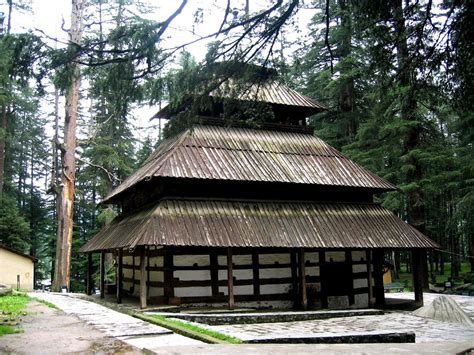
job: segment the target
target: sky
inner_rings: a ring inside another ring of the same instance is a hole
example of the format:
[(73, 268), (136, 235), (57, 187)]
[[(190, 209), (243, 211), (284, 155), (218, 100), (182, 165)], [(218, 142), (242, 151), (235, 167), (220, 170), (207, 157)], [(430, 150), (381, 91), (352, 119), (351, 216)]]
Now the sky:
[[(31, 0), (31, 11), (14, 11), (12, 17), (12, 32), (24, 32), (30, 30), (39, 35), (58, 39), (59, 43), (49, 40), (49, 45), (61, 47), (67, 40), (67, 34), (61, 27), (68, 28), (70, 24), (71, 0)], [(164, 45), (172, 47), (178, 44), (190, 42), (198, 38), (217, 31), (223, 18), (226, 2), (222, 0), (190, 0), (182, 12), (169, 27)], [(154, 135), (158, 134), (150, 126), (157, 125), (156, 121), (150, 122), (150, 118), (157, 112), (158, 108), (142, 105), (131, 112), (135, 119), (131, 121), (135, 127), (134, 134), (139, 141), (144, 139), (149, 134)], [(180, 0), (171, 1), (167, 0), (158, 1), (144, 0), (144, 3), (151, 3), (155, 8), (143, 16), (151, 20), (159, 21), (165, 19), (175, 11), (181, 2)], [(198, 62), (204, 59), (209, 40), (199, 42), (186, 48), (195, 58)], [(314, 12), (310, 10), (302, 10), (297, 14), (301, 28), (306, 28), (309, 21)], [(258, 11), (268, 6), (270, 0), (251, 0), (250, 5), (250, 12)], [(245, 5), (245, 0), (233, 0), (232, 4), (236, 6), (236, 10), (242, 13)], [(6, 0), (0, 0), (0, 11), (7, 13)], [(196, 24), (195, 15), (201, 9), (202, 22)], [(288, 31), (286, 36), (297, 36)]]

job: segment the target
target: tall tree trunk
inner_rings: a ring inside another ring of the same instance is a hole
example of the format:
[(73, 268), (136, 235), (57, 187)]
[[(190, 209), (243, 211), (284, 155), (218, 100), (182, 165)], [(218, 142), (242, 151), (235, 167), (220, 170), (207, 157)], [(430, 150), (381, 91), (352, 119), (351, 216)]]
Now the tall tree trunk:
[(11, 28), (11, 22), (13, 6), (13, 0), (7, 0), (8, 6), (8, 14), (7, 25), (7, 29), (6, 33), (9, 34), (10, 34)]
[(7, 125), (8, 119), (6, 106), (3, 105), (1, 110), (0, 127), (0, 198), (2, 197), (3, 191), (4, 182), (5, 162), (5, 156), (6, 152), (5, 149), (6, 145)]
[(353, 142), (357, 131), (356, 115), (351, 114), (354, 110), (354, 80), (350, 73), (353, 69), (352, 62), (349, 58), (352, 53), (352, 35), (353, 29), (350, 4), (350, 0), (339, 0), (341, 26), (340, 24), (341, 39), (338, 48), (338, 53), (341, 63), (340, 68), (341, 72), (341, 76), (346, 76), (339, 91), (338, 102), (340, 110), (347, 115), (346, 119), (347, 123), (345, 135), (349, 142)]
[[(76, 159), (75, 161), (77, 116), (80, 85), (80, 67), (75, 59), (70, 63), (71, 81), (66, 96), (64, 134), (64, 144), (61, 151), (61, 184), (59, 193), (58, 214), (57, 242), (56, 251), (55, 276), (53, 285), (53, 289), (58, 291), (62, 285), (70, 289), (70, 267), (72, 246), (75, 181)], [(69, 34), (71, 46), (75, 49), (77, 44), (80, 44), (82, 37), (82, 20), (84, 5), (84, 0), (72, 0), (71, 27)]]
[[(408, 157), (406, 163), (409, 167), (406, 172), (405, 181), (408, 184), (414, 184), (407, 193), (407, 210), (409, 218), (409, 223), (419, 230), (423, 233), (425, 232), (425, 213), (423, 201), (423, 192), (420, 185), (423, 175), (421, 164), (416, 157), (410, 153), (419, 146), (421, 135), (421, 123), (417, 121), (417, 104), (414, 89), (414, 84), (413, 79), (414, 71), (410, 64), (410, 56), (407, 39), (407, 30), (405, 20), (402, 0), (394, 0), (394, 17), (398, 71), (398, 81), (401, 92), (400, 97), (400, 105), (401, 119), (408, 122), (405, 128), (406, 133), (403, 139), (403, 155)], [(426, 260), (424, 256), (422, 265), (423, 277), (423, 289), (429, 288)]]

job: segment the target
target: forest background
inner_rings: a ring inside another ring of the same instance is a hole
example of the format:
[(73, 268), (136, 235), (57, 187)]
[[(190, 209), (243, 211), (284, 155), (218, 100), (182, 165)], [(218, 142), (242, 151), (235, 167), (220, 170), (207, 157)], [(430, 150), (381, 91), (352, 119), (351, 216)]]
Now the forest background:
[[(120, 211), (110, 207), (97, 205), (101, 199), (140, 165), (160, 142), (174, 133), (176, 126), (159, 121), (144, 122), (165, 103), (176, 103), (194, 92), (213, 76), (208, 72), (214, 62), (245, 62), (276, 69), (285, 84), (325, 104), (330, 109), (309, 119), (315, 127), (315, 134), (357, 162), (398, 186), (400, 191), (378, 195), (377, 200), (439, 243), (442, 249), (429, 253), (428, 265), (431, 275), (443, 273), (448, 262), (452, 277), (458, 277), (462, 261), (469, 261), (474, 272), (474, 156), (473, 152), (474, 102), (474, 65), (472, 60), (474, 32), (474, 3), (470, 1), (369, 1), (342, 0), (308, 1), (287, 0), (271, 1), (177, 1), (160, 8), (158, 3), (141, 0), (72, 0), (71, 25), (64, 22), (54, 35), (41, 28), (22, 29), (14, 24), (34, 15), (29, 0), (9, 0), (0, 3), (0, 141), (0, 243), (37, 257), (35, 280), (54, 279), (55, 266), (70, 270), (70, 290), (81, 291), (84, 286), (86, 257), (77, 250)], [(58, 257), (57, 245), (67, 239), (57, 224), (65, 215), (60, 202), (69, 181), (73, 186), (72, 251), (68, 262)], [(408, 260), (409, 254), (398, 252), (390, 256), (397, 269)], [(78, 105), (76, 126), (71, 132), (71, 118), (75, 96)], [(67, 154), (74, 164), (64, 164)], [(67, 144), (73, 139), (73, 149)]]

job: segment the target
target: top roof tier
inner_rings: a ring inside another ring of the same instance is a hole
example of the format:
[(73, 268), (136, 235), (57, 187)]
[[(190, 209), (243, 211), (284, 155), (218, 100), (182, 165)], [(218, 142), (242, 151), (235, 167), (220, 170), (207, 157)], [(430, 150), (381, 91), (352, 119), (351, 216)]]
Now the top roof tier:
[[(178, 104), (168, 105), (155, 114), (152, 118), (170, 118), (189, 107), (192, 102), (198, 97), (206, 97), (211, 100), (207, 108), (202, 108), (201, 114), (216, 117), (223, 117), (224, 112), (222, 108), (217, 105), (231, 102), (268, 104), (272, 109), (276, 122), (297, 123), (303, 119), (320, 112), (327, 110), (324, 105), (313, 99), (299, 93), (284, 84), (273, 77), (263, 76), (257, 76), (249, 80), (238, 78), (238, 73), (233, 73), (230, 77), (215, 75), (210, 80), (206, 81), (206, 87), (193, 87), (193, 93), (188, 93), (185, 100)], [(249, 117), (243, 117), (245, 120)], [(210, 111), (206, 113), (206, 109)]]

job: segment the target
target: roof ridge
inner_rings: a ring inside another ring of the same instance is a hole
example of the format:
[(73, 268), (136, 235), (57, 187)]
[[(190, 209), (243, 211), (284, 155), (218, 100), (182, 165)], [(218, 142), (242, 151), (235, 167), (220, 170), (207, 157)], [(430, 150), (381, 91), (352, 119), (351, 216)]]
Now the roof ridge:
[(163, 197), (159, 200), (149, 204), (146, 206), (154, 205), (158, 206), (161, 202), (166, 201), (205, 201), (228, 202), (236, 202), (259, 203), (270, 203), (293, 204), (320, 204), (343, 205), (370, 205), (381, 206), (380, 202), (371, 202), (355, 201), (351, 202), (345, 201), (334, 201), (326, 200), (328, 201), (308, 200), (289, 200), (277, 199), (273, 200), (265, 199), (250, 199), (244, 198), (212, 197), (193, 197), (171, 196)]

